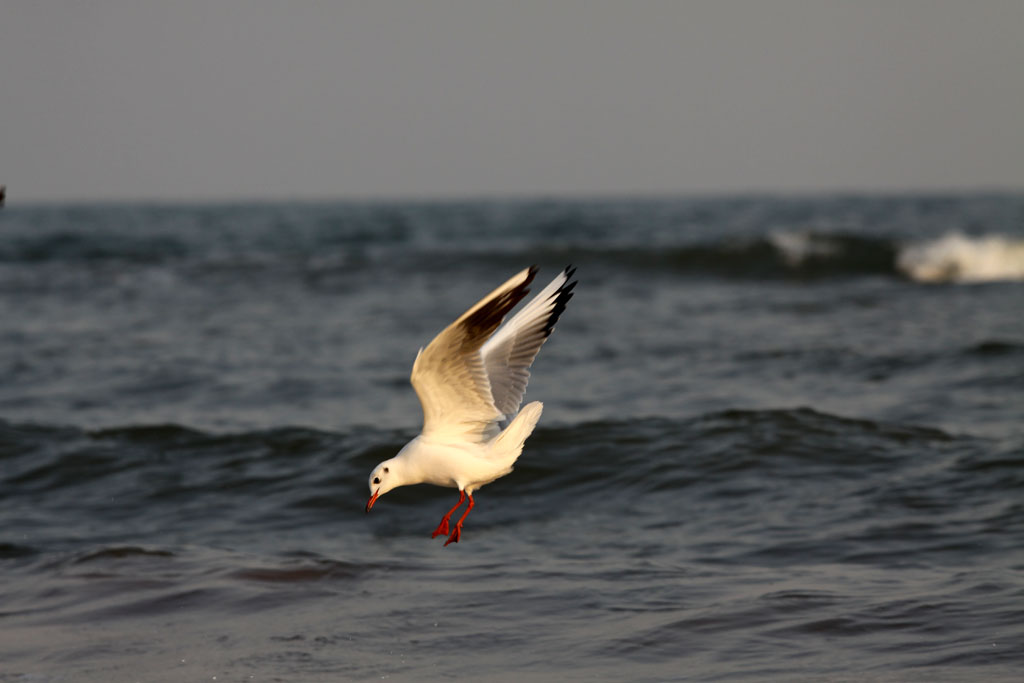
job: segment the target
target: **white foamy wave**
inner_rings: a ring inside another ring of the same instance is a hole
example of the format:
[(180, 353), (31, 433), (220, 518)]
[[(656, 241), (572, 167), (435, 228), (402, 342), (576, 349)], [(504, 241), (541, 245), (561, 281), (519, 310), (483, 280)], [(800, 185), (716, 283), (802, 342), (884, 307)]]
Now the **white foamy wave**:
[(1024, 280), (1024, 240), (998, 236), (967, 237), (961, 234), (949, 234), (935, 240), (905, 247), (899, 253), (898, 264), (901, 271), (914, 280), (921, 282), (979, 282), (1013, 280)]

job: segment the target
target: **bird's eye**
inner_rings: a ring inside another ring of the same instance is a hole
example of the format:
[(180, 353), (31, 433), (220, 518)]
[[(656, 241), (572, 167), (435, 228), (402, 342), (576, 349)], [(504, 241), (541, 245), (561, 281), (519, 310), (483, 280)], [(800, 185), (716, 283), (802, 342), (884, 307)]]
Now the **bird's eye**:
[(389, 472), (389, 468), (385, 467), (383, 470), (384, 473), (388, 473)]
[(380, 479), (379, 477), (375, 477), (373, 481), (374, 484), (378, 484), (380, 483)]

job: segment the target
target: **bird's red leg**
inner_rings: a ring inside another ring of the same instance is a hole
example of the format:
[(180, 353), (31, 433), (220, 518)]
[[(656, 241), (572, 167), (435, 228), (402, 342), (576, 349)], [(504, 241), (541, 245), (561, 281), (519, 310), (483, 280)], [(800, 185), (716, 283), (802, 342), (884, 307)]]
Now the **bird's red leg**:
[(450, 517), (459, 506), (465, 501), (466, 495), (464, 490), (460, 490), (460, 497), (458, 502), (442, 519), (439, 525), (432, 535), (432, 538), (449, 533), (449, 521)]
[(473, 508), (475, 504), (473, 497), (470, 495), (468, 496), (469, 502), (467, 508), (456, 524), (454, 529), (444, 545), (446, 546), (453, 542), (458, 542), (460, 538), (462, 525), (465, 518)]

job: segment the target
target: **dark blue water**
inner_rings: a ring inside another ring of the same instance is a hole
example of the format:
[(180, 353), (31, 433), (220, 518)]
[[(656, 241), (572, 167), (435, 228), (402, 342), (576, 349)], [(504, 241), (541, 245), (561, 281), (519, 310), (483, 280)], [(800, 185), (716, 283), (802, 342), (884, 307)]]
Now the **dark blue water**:
[[(0, 217), (0, 681), (291, 681), (483, 679), (488, 680), (1017, 680), (1024, 663), (1024, 195), (929, 196), (177, 206), (7, 206)], [(417, 349), (479, 297), (532, 262), (545, 283), (568, 262), (579, 267), (577, 292), (535, 365), (526, 399), (545, 401), (545, 414), (513, 473), (481, 490), (459, 543), (445, 548), (429, 534), (457, 497), (454, 490), (421, 486), (395, 490), (364, 516), (367, 473), (419, 430), (420, 412), (407, 378)]]

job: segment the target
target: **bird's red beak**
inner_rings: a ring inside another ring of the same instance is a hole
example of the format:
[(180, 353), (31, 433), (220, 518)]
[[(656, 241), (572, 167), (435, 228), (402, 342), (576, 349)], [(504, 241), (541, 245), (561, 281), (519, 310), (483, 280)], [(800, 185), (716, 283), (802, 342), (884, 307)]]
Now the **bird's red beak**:
[(365, 512), (368, 513), (371, 509), (378, 497), (380, 491), (379, 487), (373, 494), (366, 505)]

